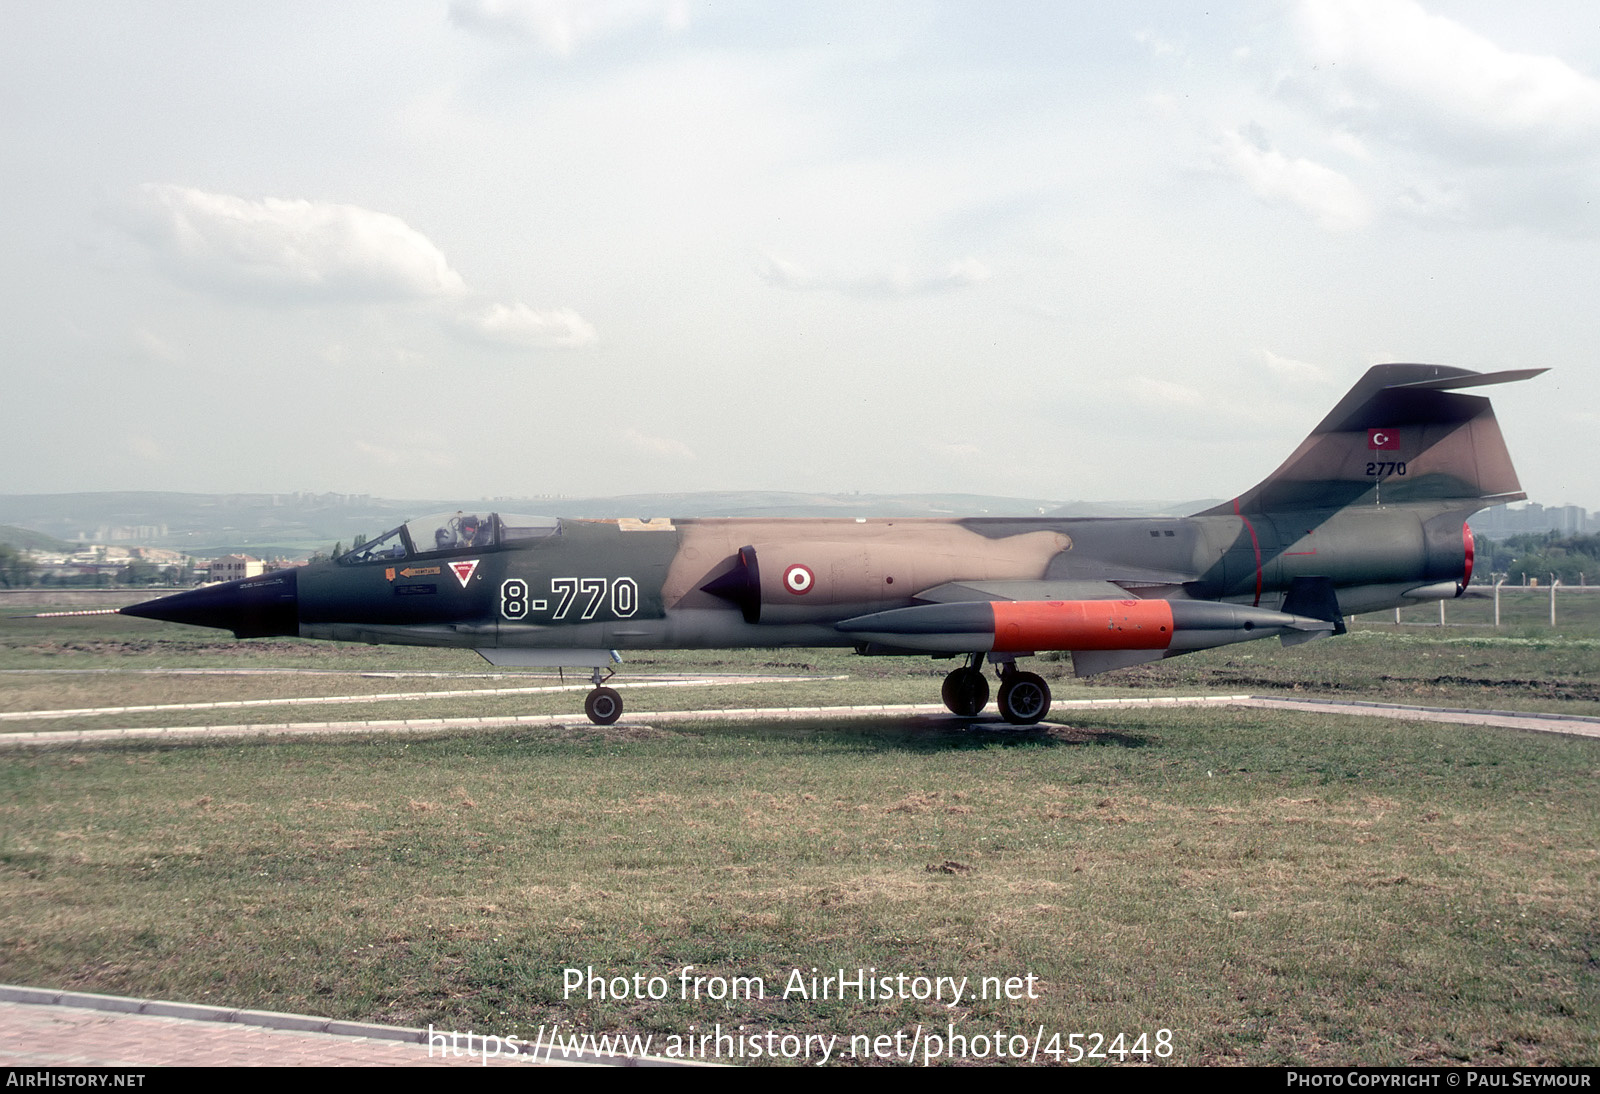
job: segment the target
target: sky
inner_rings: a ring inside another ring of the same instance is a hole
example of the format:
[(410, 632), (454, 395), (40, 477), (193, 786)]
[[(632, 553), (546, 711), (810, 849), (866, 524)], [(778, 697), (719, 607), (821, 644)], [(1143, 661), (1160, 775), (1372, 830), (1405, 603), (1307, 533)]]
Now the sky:
[(466, 499), (709, 490), (970, 492), (1068, 500), (1232, 497), (1270, 472), (1370, 364), (1417, 360), (1481, 370), (1551, 367), (1549, 375), (1491, 391), (1525, 489), (1534, 500), (1600, 509), (1600, 306), (1600, 11), (1593, 4), (1362, 0), (1225, 3), (701, 3), (688, 0), (440, 0), (370, 3), (0, 3), (0, 491), (327, 492)]

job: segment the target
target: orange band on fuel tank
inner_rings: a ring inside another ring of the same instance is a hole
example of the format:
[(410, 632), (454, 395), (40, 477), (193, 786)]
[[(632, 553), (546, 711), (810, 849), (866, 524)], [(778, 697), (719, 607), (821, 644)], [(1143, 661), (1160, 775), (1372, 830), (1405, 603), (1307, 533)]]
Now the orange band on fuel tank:
[(1173, 617), (1169, 602), (1159, 599), (1146, 600), (993, 602), (996, 652), (1020, 652), (1046, 650), (1168, 649), (1173, 633)]

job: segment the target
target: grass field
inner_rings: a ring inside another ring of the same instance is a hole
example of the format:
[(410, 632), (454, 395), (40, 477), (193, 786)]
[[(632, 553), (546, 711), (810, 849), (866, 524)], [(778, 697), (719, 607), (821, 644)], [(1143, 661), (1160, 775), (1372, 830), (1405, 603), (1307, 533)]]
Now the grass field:
[[(972, 1034), (1079, 1034), (1171, 1036), (1172, 1063), (1600, 1063), (1600, 742), (1552, 736), (1282, 712), (1187, 708), (1081, 712), (1041, 732), (965, 733), (943, 719), (768, 725), (723, 722), (673, 728), (573, 726), (437, 736), (79, 748), (0, 755), (0, 980), (528, 1036), (541, 1024), (667, 1036), (716, 1026), (846, 1037), (925, 1029)], [(1600, 631), (1584, 599), (1555, 631), (1530, 618), (1499, 629), (1362, 623), (1350, 637), (1287, 650), (1258, 642), (1083, 682), (1053, 679), (1058, 696), (1282, 691), (1445, 705), (1597, 712)], [(0, 673), (0, 711), (470, 687), (473, 678), (373, 678), (363, 673), (486, 670), (473, 654), (283, 642), (221, 643), (205, 632), (116, 617), (0, 621), (0, 668), (97, 671)], [(850, 672), (847, 682), (634, 692), (631, 707), (933, 701), (946, 664), (806, 650), (630, 657), (630, 671)], [(1035, 976), (1036, 999), (936, 1001), (780, 998), (792, 969), (970, 978)], [(604, 975), (663, 977), (662, 1001), (563, 998), (563, 969), (592, 967)], [(393, 703), (406, 717), (578, 708), (569, 694)], [(766, 999), (680, 1000), (679, 969), (697, 976), (761, 976)], [(384, 716), (380, 705), (253, 708), (263, 721)], [(184, 676), (101, 670), (175, 668), (330, 669), (339, 675)], [(127, 717), (0, 722), (0, 731), (138, 724)], [(205, 724), (215, 714), (164, 711), (148, 725)]]

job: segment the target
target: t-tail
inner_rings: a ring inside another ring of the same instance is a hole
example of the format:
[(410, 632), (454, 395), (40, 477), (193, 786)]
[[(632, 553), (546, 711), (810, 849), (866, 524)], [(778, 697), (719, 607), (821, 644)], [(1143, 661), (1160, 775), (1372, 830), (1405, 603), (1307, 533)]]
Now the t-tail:
[[(1202, 574), (1184, 587), (1188, 596), (1245, 603), (1333, 623), (1333, 633), (1343, 633), (1345, 615), (1462, 595), (1471, 579), (1475, 551), (1466, 519), (1479, 509), (1525, 498), (1489, 400), (1463, 390), (1530, 378), (1547, 370), (1536, 369), (1480, 373), (1437, 365), (1385, 364), (1372, 367), (1274, 473), (1238, 497), (1195, 516)], [(1309, 634), (1285, 636), (1285, 641), (1300, 641)]]
[(1548, 371), (1543, 368), (1482, 373), (1432, 364), (1384, 364), (1373, 366), (1277, 470), (1238, 498), (1197, 515), (1259, 514), (1297, 510), (1326, 510), (1360, 506), (1416, 506), (1468, 515), (1480, 509), (1525, 498), (1488, 398), (1458, 393), (1464, 389), (1523, 380)]

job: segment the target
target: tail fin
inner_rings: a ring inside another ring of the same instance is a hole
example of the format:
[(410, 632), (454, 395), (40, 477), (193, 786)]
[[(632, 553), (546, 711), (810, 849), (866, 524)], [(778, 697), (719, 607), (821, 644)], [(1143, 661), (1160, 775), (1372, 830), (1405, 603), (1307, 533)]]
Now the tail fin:
[(1386, 364), (1373, 366), (1277, 470), (1239, 498), (1206, 511), (1205, 516), (1289, 509), (1334, 509), (1356, 504), (1465, 501), (1472, 510), (1525, 498), (1488, 398), (1454, 393), (1459, 389), (1524, 380), (1548, 370), (1535, 369), (1482, 373), (1436, 365)]

